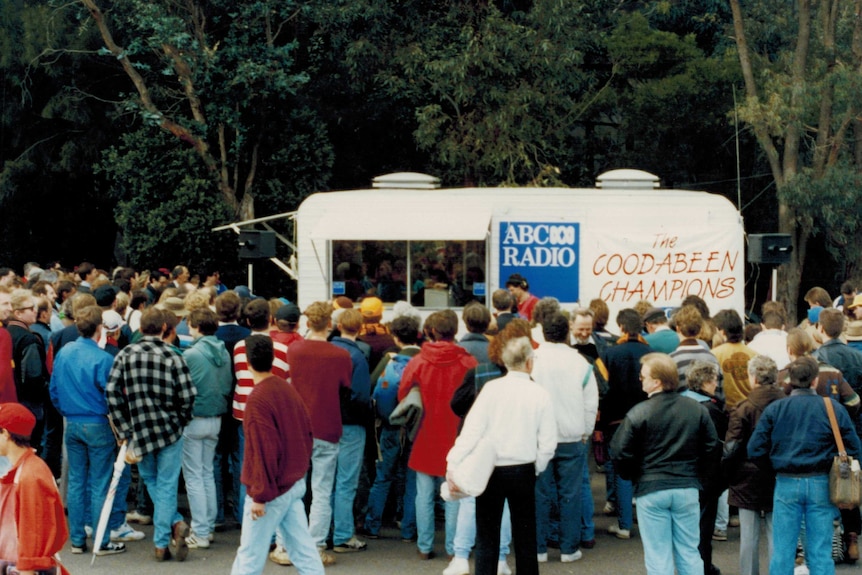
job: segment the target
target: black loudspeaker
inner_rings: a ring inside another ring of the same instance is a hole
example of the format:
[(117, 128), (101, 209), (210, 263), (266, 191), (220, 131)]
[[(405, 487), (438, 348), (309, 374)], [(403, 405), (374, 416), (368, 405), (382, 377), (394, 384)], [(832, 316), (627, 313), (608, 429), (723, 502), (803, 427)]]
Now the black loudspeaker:
[(270, 231), (264, 231), (251, 230), (240, 232), (239, 241), (239, 259), (261, 259), (275, 257), (276, 253), (275, 248), (275, 233)]
[(790, 234), (752, 234), (748, 236), (749, 243), (748, 248), (748, 262), (760, 264), (773, 264), (775, 265), (789, 263), (793, 248)]

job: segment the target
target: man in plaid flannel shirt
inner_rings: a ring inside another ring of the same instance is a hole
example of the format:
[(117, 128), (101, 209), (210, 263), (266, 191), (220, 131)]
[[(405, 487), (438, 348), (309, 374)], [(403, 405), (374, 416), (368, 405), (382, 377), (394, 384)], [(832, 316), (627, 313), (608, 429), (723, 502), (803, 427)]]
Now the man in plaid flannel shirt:
[(181, 355), (160, 338), (166, 327), (162, 309), (150, 308), (142, 313), (140, 329), (143, 335), (139, 341), (124, 348), (115, 359), (107, 384), (106, 393), (111, 417), (120, 442), (129, 442), (129, 447), (142, 457), (139, 463), (139, 472), (153, 500), (154, 506), (154, 539), (156, 560), (161, 561), (174, 557), (180, 562), (186, 558), (188, 549), (185, 539), (189, 534), (189, 527), (177, 510), (178, 481), (182, 459), (182, 431), (192, 417), (193, 402), (196, 393), (187, 364)]

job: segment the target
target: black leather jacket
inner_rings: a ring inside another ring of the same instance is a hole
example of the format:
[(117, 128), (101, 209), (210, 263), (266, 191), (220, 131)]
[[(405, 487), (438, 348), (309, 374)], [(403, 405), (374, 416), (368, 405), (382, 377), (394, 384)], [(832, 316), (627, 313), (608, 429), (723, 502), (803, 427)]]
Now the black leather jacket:
[(611, 447), (616, 472), (635, 483), (635, 497), (666, 489), (683, 488), (702, 488), (700, 479), (707, 472), (719, 444), (715, 428), (705, 407), (696, 401), (674, 392), (660, 392), (632, 408), (627, 414), (612, 440)]

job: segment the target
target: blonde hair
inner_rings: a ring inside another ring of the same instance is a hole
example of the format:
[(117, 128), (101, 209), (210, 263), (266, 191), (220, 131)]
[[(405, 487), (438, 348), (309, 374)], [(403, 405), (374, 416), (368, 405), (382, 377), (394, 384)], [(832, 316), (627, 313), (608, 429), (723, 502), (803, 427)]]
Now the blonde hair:
[(343, 312), (340, 316), (338, 323), (342, 332), (351, 335), (358, 333), (363, 324), (363, 318), (361, 312), (354, 308), (343, 310)]
[(679, 379), (678, 368), (673, 359), (669, 355), (662, 353), (651, 353), (644, 355), (641, 359), (641, 364), (647, 368), (651, 377), (659, 381), (663, 391), (675, 391), (679, 386)]
[(313, 303), (306, 309), (304, 313), (312, 330), (317, 331), (323, 331), (328, 327), (331, 320), (333, 309), (329, 302), (320, 301)]
[(201, 309), (209, 308), (211, 301), (210, 293), (204, 290), (197, 290), (190, 293), (184, 298), (184, 308), (189, 312)]

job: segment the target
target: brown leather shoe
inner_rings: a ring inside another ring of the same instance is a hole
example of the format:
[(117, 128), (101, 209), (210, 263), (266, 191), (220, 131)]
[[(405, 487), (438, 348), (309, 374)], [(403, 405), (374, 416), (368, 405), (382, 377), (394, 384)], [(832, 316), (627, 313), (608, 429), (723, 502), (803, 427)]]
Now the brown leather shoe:
[(433, 551), (425, 552), (420, 551), (422, 550), (417, 550), (417, 554), (420, 560), (429, 560), (434, 558), (435, 557), (435, 553)]
[(172, 532), (172, 538), (170, 542), (169, 548), (176, 560), (180, 562), (185, 560), (188, 554), (188, 546), (186, 540), (190, 533), (189, 525), (184, 521), (179, 521), (173, 525)]
[(855, 562), (859, 559), (858, 538), (858, 534), (850, 532), (846, 535), (847, 549), (846, 558), (848, 562)]
[(321, 548), (319, 551), (320, 558), (322, 563), (324, 567), (332, 565), (336, 563), (336, 559), (335, 556), (327, 552), (325, 549)]
[(156, 561), (161, 562), (172, 559), (172, 554), (168, 548), (161, 548), (155, 547), (155, 557)]

